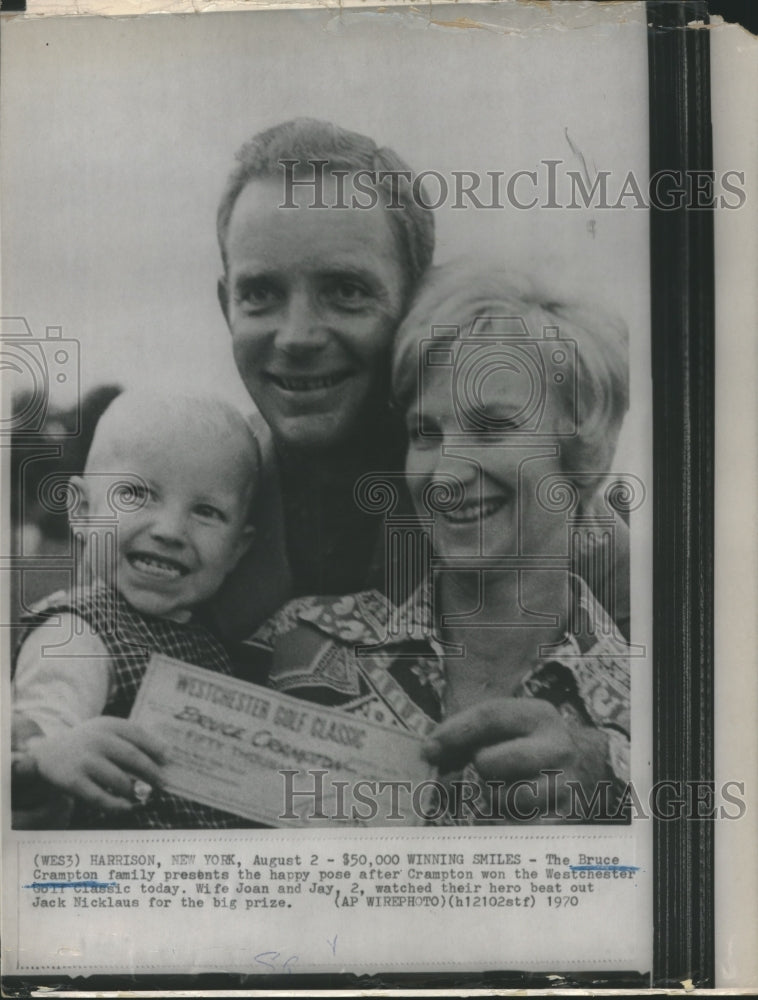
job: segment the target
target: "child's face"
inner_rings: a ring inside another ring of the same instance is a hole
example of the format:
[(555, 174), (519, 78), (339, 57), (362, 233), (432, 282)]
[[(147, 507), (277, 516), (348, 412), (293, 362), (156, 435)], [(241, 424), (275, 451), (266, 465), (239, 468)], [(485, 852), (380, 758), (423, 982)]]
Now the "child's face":
[(130, 447), (121, 446), (104, 466), (98, 462), (98, 472), (85, 476), (84, 486), (90, 517), (113, 515), (107, 494), (118, 474), (125, 474), (124, 486), (119, 486), (125, 503), (111, 493), (111, 500), (123, 509), (131, 504), (136, 477), (147, 485), (137, 487), (137, 499), (144, 502), (138, 510), (118, 513), (115, 587), (137, 610), (150, 615), (179, 620), (186, 619), (191, 609), (213, 596), (248, 546), (253, 530), (246, 524), (253, 473), (250, 454), (237, 448), (232, 436), (211, 435), (213, 440), (187, 439), (187, 434), (160, 432), (149, 438), (138, 434)]

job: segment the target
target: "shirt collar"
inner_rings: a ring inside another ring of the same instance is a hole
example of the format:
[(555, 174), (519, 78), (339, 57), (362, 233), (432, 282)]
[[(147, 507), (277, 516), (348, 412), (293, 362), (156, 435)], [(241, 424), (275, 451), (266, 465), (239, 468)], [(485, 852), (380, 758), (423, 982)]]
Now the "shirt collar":
[[(326, 600), (309, 598), (297, 609), (297, 617), (342, 642), (374, 644), (379, 640), (384, 647), (412, 642), (435, 643), (433, 602), (431, 585), (426, 580), (400, 605), (395, 605), (378, 590), (369, 590)], [(573, 605), (578, 618), (555, 646), (555, 655), (586, 656), (597, 643), (596, 636), (614, 636), (616, 632), (610, 617), (581, 577), (571, 573), (570, 577)], [(616, 643), (619, 654), (625, 650), (626, 644), (619, 639)]]
[(298, 609), (297, 616), (301, 621), (307, 622), (326, 634), (344, 642), (374, 644), (378, 641), (384, 646), (413, 642), (429, 642), (432, 630), (432, 604), (428, 586), (422, 585), (400, 606), (394, 605), (379, 590), (369, 590), (326, 600), (310, 599)]

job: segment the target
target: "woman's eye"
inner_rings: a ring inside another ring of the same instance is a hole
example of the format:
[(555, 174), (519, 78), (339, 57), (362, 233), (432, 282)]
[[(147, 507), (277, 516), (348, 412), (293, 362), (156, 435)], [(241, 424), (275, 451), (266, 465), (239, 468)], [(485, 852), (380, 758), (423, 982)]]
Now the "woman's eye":
[(417, 420), (408, 425), (407, 431), (409, 446), (417, 450), (432, 447), (439, 448), (440, 444), (439, 440), (441, 433), (439, 426), (426, 422), (422, 425)]
[(443, 429), (441, 421), (433, 415), (423, 413), (423, 411), (419, 411), (408, 421), (407, 428), (409, 438), (415, 442), (433, 442), (437, 447), (439, 444), (439, 440), (443, 435)]

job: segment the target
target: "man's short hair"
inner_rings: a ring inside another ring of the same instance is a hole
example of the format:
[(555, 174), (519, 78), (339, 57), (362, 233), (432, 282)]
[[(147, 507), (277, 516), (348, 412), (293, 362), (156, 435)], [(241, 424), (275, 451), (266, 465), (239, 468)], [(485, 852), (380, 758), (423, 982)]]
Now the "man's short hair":
[(377, 173), (386, 171), (384, 180), (377, 181), (375, 188), (386, 192), (389, 205), (393, 202), (401, 207), (388, 210), (390, 220), (406, 259), (408, 288), (412, 289), (430, 265), (434, 249), (434, 219), (432, 211), (424, 206), (422, 199), (413, 197), (413, 185), (409, 182), (393, 185), (392, 177), (404, 173), (413, 176), (407, 164), (391, 149), (379, 146), (367, 136), (344, 129), (332, 123), (308, 118), (298, 118), (272, 127), (257, 134), (240, 148), (236, 156), (237, 164), (228, 179), (217, 213), (217, 231), (224, 269), (227, 265), (226, 241), (232, 212), (238, 197), (247, 184), (256, 179), (284, 177), (283, 161), (300, 161), (300, 173), (312, 161), (325, 161), (325, 172), (366, 170)]
[[(456, 341), (440, 343), (454, 351), (470, 335), (475, 320), (509, 317), (522, 318), (533, 340), (541, 337), (544, 328), (557, 328), (560, 338), (575, 345), (576, 378), (565, 378), (554, 386), (564, 411), (574, 413), (575, 434), (564, 439), (561, 446), (561, 464), (569, 479), (572, 473), (585, 473), (584, 484), (589, 485), (586, 474), (598, 474), (593, 488), (599, 487), (613, 460), (619, 433), (629, 402), (628, 369), (628, 331), (625, 323), (617, 316), (588, 301), (558, 298), (545, 282), (540, 283), (494, 263), (463, 259), (430, 269), (395, 337), (393, 352), (392, 392), (395, 405), (405, 413), (418, 399), (422, 342), (430, 339), (434, 325), (460, 328)], [(493, 337), (496, 346), (502, 338)]]

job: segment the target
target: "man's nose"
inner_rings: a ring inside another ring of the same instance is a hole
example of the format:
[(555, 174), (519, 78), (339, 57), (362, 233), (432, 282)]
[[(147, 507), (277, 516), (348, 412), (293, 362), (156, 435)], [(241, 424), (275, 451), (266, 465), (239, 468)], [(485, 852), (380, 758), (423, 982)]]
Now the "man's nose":
[(309, 353), (320, 350), (328, 341), (328, 334), (315, 296), (304, 288), (290, 295), (280, 321), (275, 338), (275, 346), (285, 353)]

